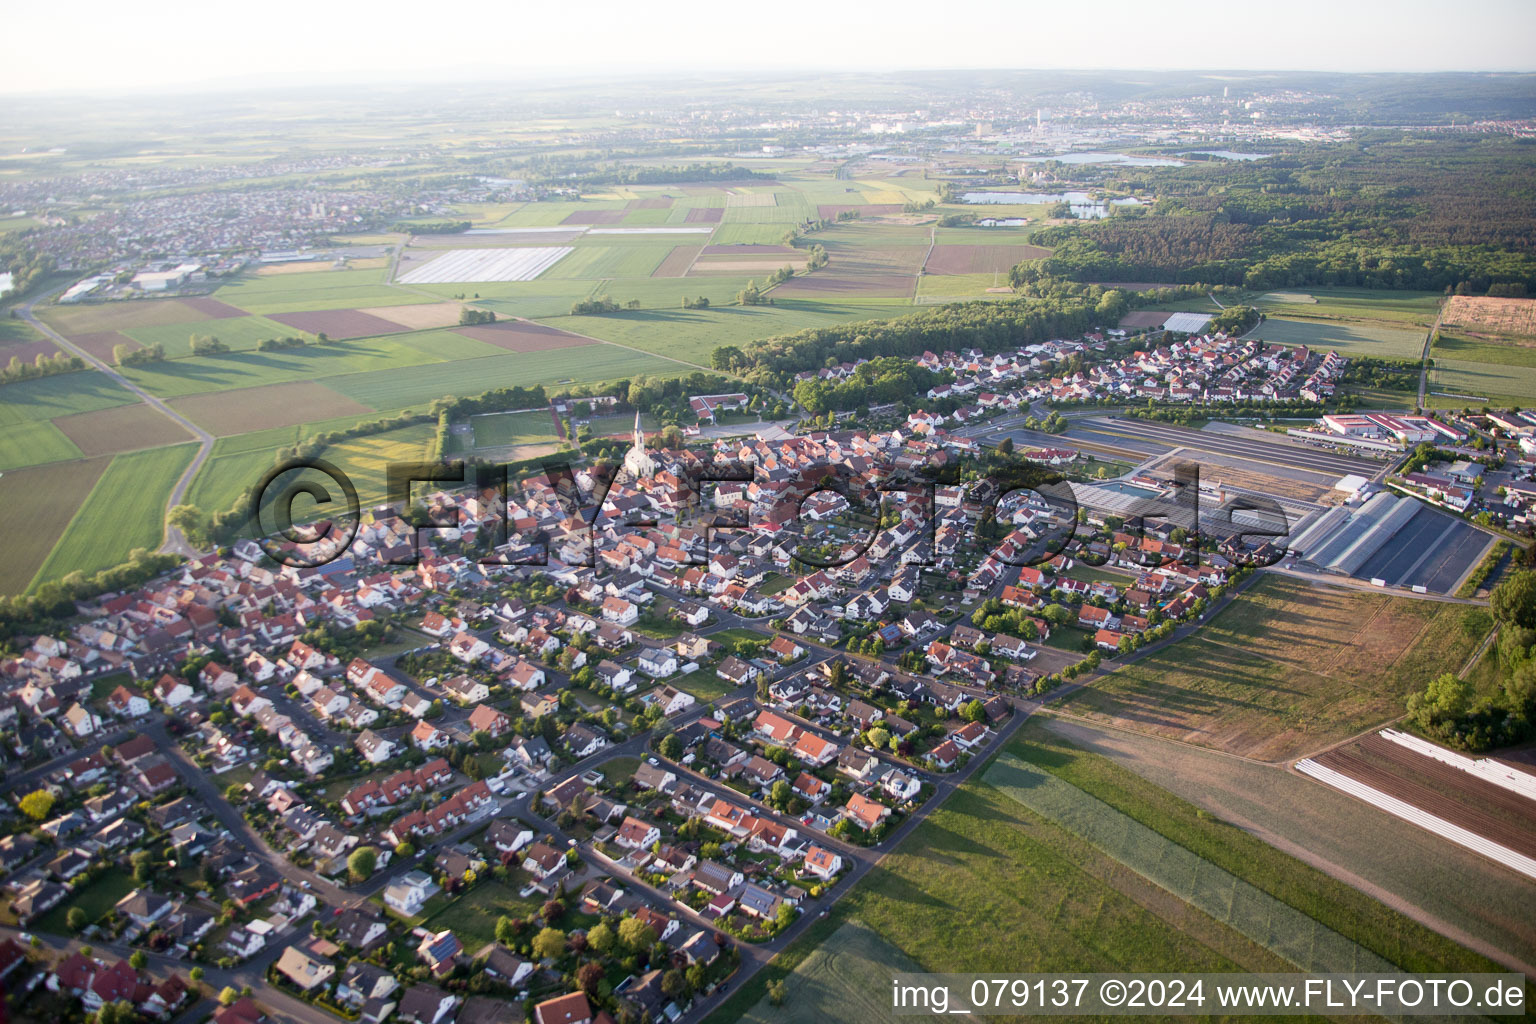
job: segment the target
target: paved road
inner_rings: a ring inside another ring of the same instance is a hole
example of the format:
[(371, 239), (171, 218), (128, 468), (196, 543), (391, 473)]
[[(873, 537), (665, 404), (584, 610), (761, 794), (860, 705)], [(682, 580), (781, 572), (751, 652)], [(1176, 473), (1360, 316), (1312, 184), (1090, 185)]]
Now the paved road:
[[(172, 409), (158, 397), (145, 390), (107, 363), (81, 348), (37, 318), (32, 311), (36, 302), (51, 297), (54, 291), (30, 300), (18, 308), (21, 318), (72, 354), (80, 358), (138, 397), (141, 401), (179, 425), (198, 441), (199, 449), (192, 461), (177, 480), (168, 499), (167, 510), (181, 503), (193, 478), (209, 457), (214, 441), (213, 435)], [(193, 558), (197, 552), (180, 529), (166, 523), (161, 550)]]

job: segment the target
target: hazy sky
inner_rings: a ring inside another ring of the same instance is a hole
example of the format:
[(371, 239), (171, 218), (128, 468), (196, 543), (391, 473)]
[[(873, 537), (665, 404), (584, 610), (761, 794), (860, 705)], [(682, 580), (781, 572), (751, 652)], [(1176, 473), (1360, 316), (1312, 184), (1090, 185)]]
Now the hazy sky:
[[(734, 4), (713, 0), (583, 0), (575, 3), (475, 0), (349, 0), (272, 0), (255, 4), (133, 4), (115, 0), (74, 0), (66, 5), (16, 4), (6, 13), (7, 57), (0, 65), (0, 92), (121, 91), (257, 78), (290, 82), (511, 75), (532, 70), (564, 69), (579, 73), (687, 70), (970, 68), (1198, 68), (1363, 71), (1367, 70), (1536, 70), (1536, 3), (1531, 0), (1463, 0), (1451, 6), (1435, 0), (1289, 0), (1281, 5), (1207, 0), (1101, 0), (1077, 5), (1029, 0), (986, 0), (949, 7), (926, 0), (780, 0), (765, 4)], [(953, 10), (955, 24), (940, 20)]]

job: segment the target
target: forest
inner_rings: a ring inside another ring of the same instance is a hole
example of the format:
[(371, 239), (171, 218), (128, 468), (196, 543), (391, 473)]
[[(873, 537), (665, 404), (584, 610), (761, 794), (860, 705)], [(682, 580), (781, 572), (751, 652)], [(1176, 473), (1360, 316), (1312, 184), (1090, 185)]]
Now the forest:
[(1039, 264), (1044, 273), (1077, 279), (1225, 283), (1257, 290), (1310, 285), (1442, 290), (1475, 295), (1516, 286), (1536, 291), (1536, 190), (1530, 172), (1536, 142), (1495, 137), (1413, 136), (1379, 130), (1363, 132), (1352, 141), (1244, 162), (1195, 162), (1176, 168), (1106, 170), (1105, 187), (1157, 196), (1155, 204), (1102, 221), (1058, 225), (1036, 233), (1032, 240), (1055, 250)]

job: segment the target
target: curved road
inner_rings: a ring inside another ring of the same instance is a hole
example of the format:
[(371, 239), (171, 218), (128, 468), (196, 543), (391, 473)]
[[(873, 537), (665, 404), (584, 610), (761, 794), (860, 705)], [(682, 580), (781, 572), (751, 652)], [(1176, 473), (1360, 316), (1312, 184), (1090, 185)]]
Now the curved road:
[[(34, 303), (53, 296), (51, 292), (31, 300), (17, 308), (22, 319), (67, 351), (83, 360), (138, 397), (141, 401), (181, 426), (199, 442), (198, 452), (176, 482), (168, 499), (167, 510), (181, 503), (192, 479), (209, 457), (215, 437), (172, 409), (160, 398), (151, 394), (122, 374), (117, 369), (79, 347), (38, 319), (33, 312)], [(198, 552), (188, 541), (182, 531), (166, 522), (161, 551), (194, 557)]]

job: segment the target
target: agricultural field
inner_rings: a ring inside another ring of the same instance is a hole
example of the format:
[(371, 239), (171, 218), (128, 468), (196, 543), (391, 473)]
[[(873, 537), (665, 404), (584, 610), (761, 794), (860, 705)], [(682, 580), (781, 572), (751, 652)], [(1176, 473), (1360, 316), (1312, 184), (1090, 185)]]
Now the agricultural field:
[[(114, 362), (116, 349), (161, 345), (168, 358), (123, 368), (124, 375), (218, 438), (187, 499), (205, 508), (226, 508), (273, 460), (278, 449), (301, 439), (315, 422), (349, 423), (499, 386), (601, 382), (643, 376), (680, 376), (708, 367), (714, 348), (837, 323), (898, 316), (910, 309), (924, 262), (930, 262), (925, 302), (968, 297), (976, 279), (1004, 274), (1013, 261), (1042, 252), (1027, 244), (1028, 230), (963, 228), (935, 230), (928, 217), (903, 214), (902, 204), (934, 197), (933, 187), (916, 179), (835, 180), (829, 164), (794, 160), (762, 164), (785, 176), (777, 182), (618, 187), (567, 201), (471, 204), (460, 213), (474, 228), (456, 235), (382, 233), (338, 239), (340, 244), (376, 247), (350, 260), (260, 266), (213, 282), (211, 295), (38, 307), (46, 324), (95, 357)], [(72, 374), (60, 379), (9, 386), (1, 413), (0, 470), (173, 446), (186, 440), (184, 430), (96, 374)], [(17, 320), (0, 330), (0, 360), (55, 351), (54, 343)], [(736, 307), (735, 294), (787, 264), (801, 275), (770, 291), (774, 306)], [(599, 295), (640, 309), (605, 315), (572, 317), (572, 304)], [(266, 338), (323, 336), (331, 343), (257, 351)], [(193, 336), (216, 337), (232, 351), (204, 357), (189, 354)], [(494, 325), (459, 325), (465, 302), (499, 315)], [(827, 247), (829, 266), (805, 275), (805, 256), (812, 241)], [(818, 216), (833, 222), (789, 247), (785, 236)], [(709, 309), (682, 310), (682, 301), (708, 298)], [(548, 435), (511, 444), (550, 445)], [(400, 264), (378, 247), (398, 247)], [(79, 503), (58, 510), (73, 516)]]
[(894, 317), (908, 311), (904, 306), (886, 302), (855, 302), (834, 300), (781, 298), (783, 286), (775, 291), (775, 306), (712, 306), (707, 309), (644, 310), (600, 316), (585, 316), (550, 319), (550, 323), (585, 335), (708, 367), (711, 353), (720, 345), (745, 343), (757, 338), (843, 322)]
[(1303, 345), (1320, 350), (1336, 350), (1347, 356), (1365, 356), (1382, 359), (1417, 361), (1422, 353), (1426, 332), (1411, 326), (1338, 320), (1304, 320), (1283, 318), (1272, 315), (1252, 332), (1251, 336), (1262, 341), (1293, 346)]
[(99, 372), (88, 371), (5, 384), (0, 392), (0, 459), (0, 471), (82, 457), (85, 453), (52, 421), (57, 418), (107, 409), (136, 402), (135, 396)]
[(457, 249), (428, 255), (406, 253), (401, 257), (397, 280), (402, 284), (421, 284), (457, 282), (525, 281), (535, 279), (574, 250), (568, 246)]
[(1459, 670), (1491, 626), (1486, 613), (1478, 609), (1321, 586), (1268, 574), (1187, 640), (1119, 668), (1065, 697), (1058, 706), (1066, 713), (1263, 760), (1275, 761), (1300, 756), (1401, 714), (1405, 695), (1443, 672)]
[(1477, 777), (1374, 733), (1333, 749), (1313, 759), (1318, 764), (1338, 772), (1516, 852), (1536, 850), (1536, 804), (1527, 797)]
[(192, 444), (181, 444), (114, 456), (40, 568), (33, 584), (61, 578), (76, 569), (89, 573), (125, 562), (135, 548), (157, 549), (162, 541), (167, 500), (176, 481), (190, 462), (197, 447)]
[(216, 436), (222, 437), (313, 422), (318, 414), (328, 418), (360, 417), (372, 410), (316, 382), (304, 380), (285, 383), (191, 395), (174, 399), (168, 403), (174, 410)]
[(1427, 327), (1434, 323), (1442, 297), (1441, 293), (1371, 289), (1320, 288), (1307, 291), (1278, 291), (1258, 294), (1250, 302), (1272, 317), (1319, 320), (1382, 322)]
[[(1383, 908), (1367, 897), (1415, 907), (1441, 932), (1455, 936), (1457, 942), (1530, 973), (1536, 941), (1536, 888), (1511, 889), (1507, 870), (1412, 825), (1288, 770), (1237, 760), (1222, 753), (1150, 735), (1061, 718), (1047, 718), (1027, 727), (1033, 744), (1045, 750), (1079, 748), (1099, 756), (1075, 758), (1069, 780), (1145, 822), (1142, 812), (1187, 801), (1217, 820), (1232, 823), (1219, 829), (1236, 839), (1252, 840), (1237, 852), (1261, 865), (1286, 853), (1340, 880), (1321, 895), (1354, 914), (1350, 900), (1379, 914)], [(1115, 774), (1133, 799), (1130, 803), (1111, 796), (1092, 777), (1101, 774)], [(1232, 870), (1231, 865), (1209, 850), (1184, 843)], [(1453, 889), (1443, 885), (1448, 876), (1459, 880)]]
[(1446, 300), (1442, 325), (1476, 337), (1512, 341), (1524, 344), (1536, 344), (1536, 300), (1528, 299), (1461, 296), (1453, 296)]
[(25, 321), (8, 318), (0, 318), (0, 366), (7, 366), (16, 361), (32, 364), (39, 355), (54, 356), (59, 350), (57, 344), (43, 335)]
[(70, 523), (70, 517), (84, 502), (112, 458), (103, 456), (97, 458), (56, 463), (0, 473), (0, 527), (11, 540), (0, 560), (0, 590), (7, 594), (17, 594), (25, 591)]
[(330, 430), (347, 428), (360, 420), (375, 418), (373, 413), (367, 415), (309, 422), (302, 425), (272, 428), (216, 440), (210, 457), (194, 479), (186, 496), (186, 501), (208, 511), (220, 511), (230, 507), (276, 463), (278, 450), (295, 445), (305, 437)]
[[(214, 337), (234, 351), (253, 351), (262, 340), (298, 335), (313, 340), (316, 330), (262, 316), (245, 316), (198, 322), (128, 328), (120, 332), (141, 346), (162, 345), (168, 357), (187, 355), (191, 353), (191, 338), (195, 335)], [(384, 323), (385, 330), (369, 333), (385, 333), (399, 328)], [(340, 333), (331, 337), (344, 337)]]
[(1495, 342), (1442, 331), (1437, 336), (1431, 352), (1434, 365), (1430, 373), (1428, 385), (1430, 390), (1453, 396), (1466, 396), (1465, 400), (1450, 399), (1448, 403), (1454, 407), (1485, 404), (1513, 406), (1527, 405), (1536, 398), (1536, 347)]
[[(1392, 964), (1411, 970), (1493, 970), (1488, 961), (1342, 882), (1098, 756), (1031, 722), (1007, 746), (994, 764), (962, 786), (822, 920), (709, 1019), (720, 1024), (743, 1012), (763, 1021), (843, 1018), (848, 994), (837, 986), (890, 971), (1223, 970), (1290, 971), (1302, 963)], [(1258, 928), (1204, 891), (1202, 875), (1169, 875), (1176, 865), (1198, 865), (1210, 879), (1225, 877), (1224, 897), (1243, 892), (1245, 905), (1265, 913)], [(780, 1009), (762, 998), (769, 981), (787, 976), (789, 997)], [(849, 1019), (885, 1020), (888, 1014)]]
[(147, 404), (136, 403), (56, 418), (52, 423), (86, 456), (107, 454), (151, 448), (188, 441), (193, 438), (184, 427)]

